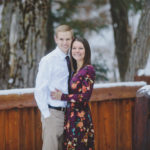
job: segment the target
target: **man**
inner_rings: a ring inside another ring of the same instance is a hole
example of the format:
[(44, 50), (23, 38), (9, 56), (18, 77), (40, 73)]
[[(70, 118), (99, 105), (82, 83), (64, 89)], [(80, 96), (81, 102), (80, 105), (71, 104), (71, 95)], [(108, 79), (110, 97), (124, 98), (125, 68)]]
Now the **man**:
[(66, 105), (66, 102), (60, 101), (55, 101), (51, 99), (50, 95), (51, 91), (54, 91), (55, 89), (59, 89), (64, 93), (68, 93), (68, 81), (69, 73), (66, 59), (65, 59), (68, 54), (68, 52), (70, 48), (73, 37), (73, 30), (67, 25), (61, 25), (56, 28), (55, 33), (55, 41), (57, 45), (56, 49), (48, 54), (42, 58), (39, 65), (39, 69), (36, 80), (36, 85), (34, 95), (35, 95), (35, 99), (39, 108), (41, 112), (42, 131), (42, 135), (43, 143), (42, 150), (62, 150), (63, 131), (64, 127), (64, 113)]

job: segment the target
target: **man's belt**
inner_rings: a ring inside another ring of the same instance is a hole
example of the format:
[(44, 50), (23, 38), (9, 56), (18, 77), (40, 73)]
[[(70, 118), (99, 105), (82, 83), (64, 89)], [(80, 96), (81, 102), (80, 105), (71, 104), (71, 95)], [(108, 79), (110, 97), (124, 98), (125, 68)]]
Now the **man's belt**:
[(67, 109), (64, 107), (56, 107), (49, 105), (48, 106), (49, 108), (54, 109), (61, 111), (65, 111)]

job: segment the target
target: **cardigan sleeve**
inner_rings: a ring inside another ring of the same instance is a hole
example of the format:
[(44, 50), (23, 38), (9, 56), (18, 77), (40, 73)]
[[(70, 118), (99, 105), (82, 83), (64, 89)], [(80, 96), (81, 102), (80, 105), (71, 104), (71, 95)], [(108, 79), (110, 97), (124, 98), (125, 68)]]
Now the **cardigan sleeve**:
[(95, 79), (95, 71), (93, 66), (89, 65), (87, 66), (85, 67), (87, 68), (83, 68), (83, 70), (86, 69), (85, 73), (83, 77), (82, 84), (81, 82), (82, 87), (81, 85), (81, 90), (80, 94), (62, 94), (61, 99), (61, 100), (71, 102), (88, 102), (91, 96), (92, 92)]

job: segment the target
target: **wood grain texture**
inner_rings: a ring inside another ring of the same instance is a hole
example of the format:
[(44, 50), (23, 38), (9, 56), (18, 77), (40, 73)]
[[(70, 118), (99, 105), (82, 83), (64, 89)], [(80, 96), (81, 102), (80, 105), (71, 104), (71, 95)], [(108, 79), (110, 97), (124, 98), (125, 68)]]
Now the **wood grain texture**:
[(142, 75), (144, 76), (135, 76), (134, 79), (136, 81), (144, 81), (148, 83), (146, 84), (150, 84), (150, 76), (146, 76)]
[(10, 149), (20, 150), (19, 149), (19, 118), (18, 120), (19, 116), (17, 109), (13, 109), (8, 111), (7, 110), (5, 117), (5, 128), (4, 126), (5, 132), (5, 142), (6, 146), (5, 148), (9, 150)]
[(132, 115), (133, 111), (132, 112), (133, 108), (133, 104), (135, 102), (131, 99), (125, 99), (127, 100), (118, 101), (117, 104), (117, 125), (118, 123), (117, 128), (117, 136), (118, 146), (117, 144), (118, 150), (122, 149), (120, 150), (132, 150), (132, 125), (133, 117), (132, 119), (133, 113)]
[(42, 148), (42, 131), (41, 116), (40, 112), (37, 107), (36, 109), (35, 107), (34, 111), (35, 115), (35, 150), (41, 150)]
[(127, 99), (123, 100), (104, 101), (96, 102), (91, 102), (91, 109), (93, 120), (95, 132), (95, 149), (98, 150), (132, 150), (132, 125), (133, 117), (132, 119), (133, 113), (133, 111), (134, 99)]
[(5, 139), (5, 111), (1, 110), (0, 113), (0, 149), (5, 150), (5, 144), (6, 146)]
[[(99, 138), (98, 135), (99, 137), (99, 132), (96, 132), (99, 130), (98, 121), (99, 123), (98, 119), (97, 115), (98, 117), (98, 104), (99, 103), (93, 102), (89, 104), (91, 105), (90, 106), (93, 120), (94, 128), (94, 135), (95, 139), (99, 139)], [(98, 148), (99, 140), (95, 140), (95, 149), (97, 150)]]
[(36, 101), (35, 101), (33, 93), (31, 94), (22, 94), (18, 95), (16, 94), (4, 95), (0, 95), (0, 110), (10, 109), (15, 108), (23, 108), (27, 107), (25, 108), (32, 107), (36, 107), (37, 105), (36, 106)]
[(138, 94), (139, 98), (138, 96), (135, 102), (134, 120), (134, 130), (133, 135), (134, 133), (133, 138), (133, 149), (138, 150), (150, 150), (150, 96), (145, 93), (144, 95), (143, 92), (140, 96), (140, 94)]
[[(119, 87), (101, 88), (95, 88), (93, 91), (92, 95), (90, 99), (90, 101), (104, 101), (118, 99), (118, 100), (121, 99), (132, 98), (136, 97), (136, 91), (142, 86), (119, 86)], [(16, 94), (4, 95), (0, 95), (0, 110), (10, 109), (15, 108), (22, 108), (35, 107), (37, 106), (36, 102), (34, 98), (34, 94), (32, 93), (30, 94), (22, 94), (18, 95)]]
[(98, 88), (93, 90), (92, 96), (90, 100), (93, 101), (101, 101), (110, 100), (119, 99), (117, 100), (121, 99), (134, 98), (136, 97), (136, 94), (137, 90), (142, 86), (122, 86), (120, 87), (101, 88)]
[(33, 108), (29, 107), (31, 108), (27, 108), (17, 109), (19, 108), (5, 110), (1, 110), (0, 113), (0, 150), (41, 150), (42, 143), (41, 132), (40, 112), (34, 106)]
[[(90, 102), (89, 102), (91, 110), (94, 125), (95, 135), (95, 150), (132, 150), (133, 140), (132, 142), (133, 136), (133, 109), (135, 101), (136, 92), (139, 87), (122, 87), (102, 88), (94, 89)], [(42, 146), (41, 116), (34, 99), (33, 93), (29, 94), (15, 95), (0, 95), (0, 150), (41, 150)], [(139, 132), (137, 136), (145, 134)], [(141, 118), (145, 114), (141, 114)], [(135, 129), (138, 129), (138, 125), (137, 125)]]

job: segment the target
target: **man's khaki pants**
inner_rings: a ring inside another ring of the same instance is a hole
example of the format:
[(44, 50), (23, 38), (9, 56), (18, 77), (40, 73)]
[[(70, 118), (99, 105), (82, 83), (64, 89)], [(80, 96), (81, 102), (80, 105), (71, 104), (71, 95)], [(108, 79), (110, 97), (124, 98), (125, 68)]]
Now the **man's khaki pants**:
[(43, 143), (42, 150), (62, 150), (63, 148), (63, 139), (64, 123), (64, 112), (62, 111), (57, 110), (53, 109), (50, 108), (50, 113), (51, 113), (50, 117), (49, 117), (45, 119), (42, 117), (41, 116), (42, 126), (42, 135)]

